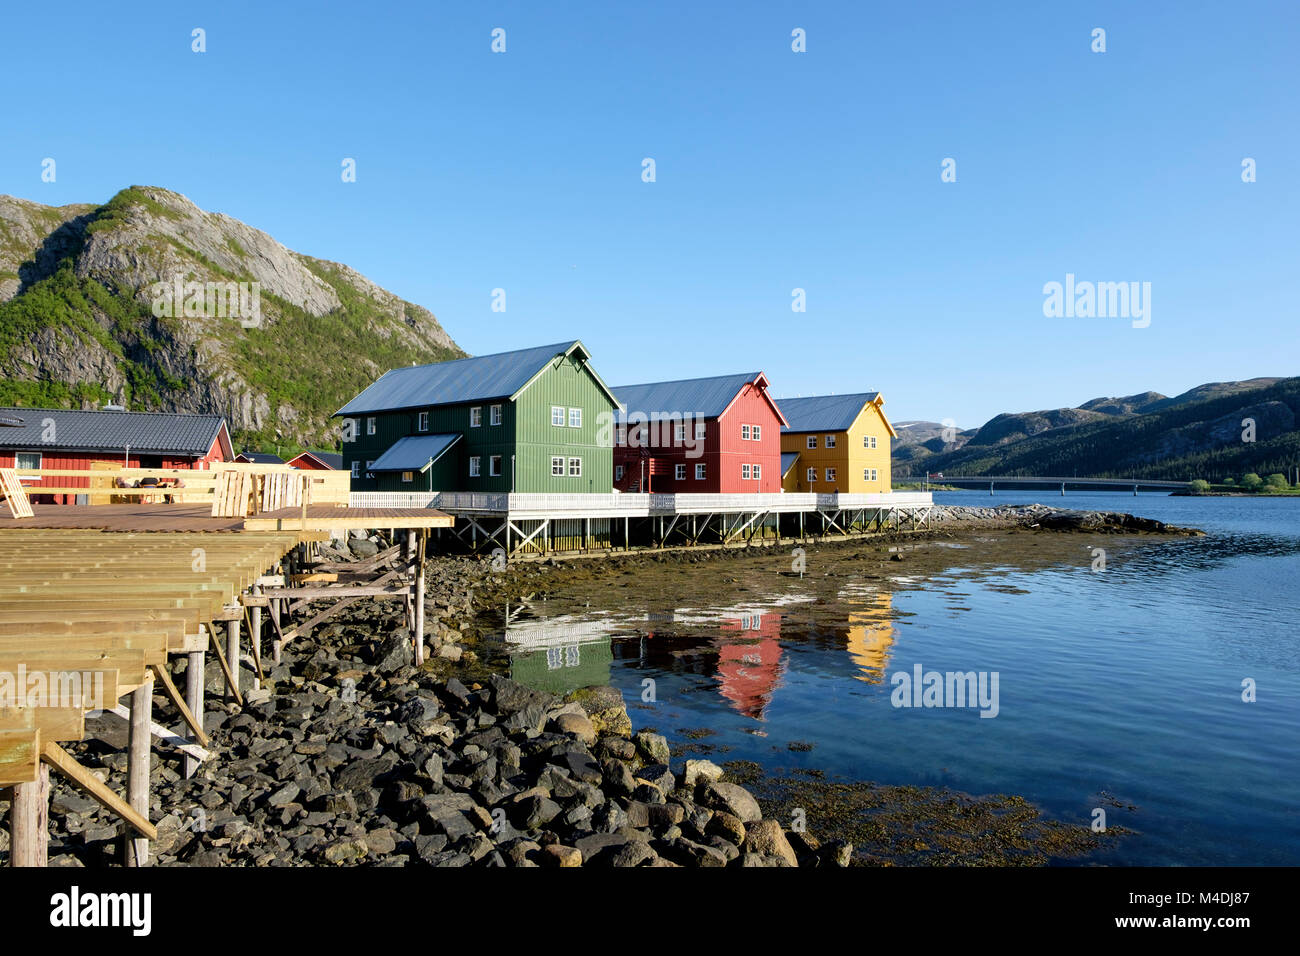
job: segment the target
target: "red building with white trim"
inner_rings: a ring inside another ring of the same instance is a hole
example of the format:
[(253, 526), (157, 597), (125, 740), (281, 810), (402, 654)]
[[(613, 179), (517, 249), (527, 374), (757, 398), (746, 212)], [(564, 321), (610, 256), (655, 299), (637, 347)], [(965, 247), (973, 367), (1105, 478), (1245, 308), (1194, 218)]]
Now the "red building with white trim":
[(781, 429), (787, 422), (769, 392), (769, 383), (762, 371), (717, 377), (617, 387), (612, 390), (624, 408), (616, 414), (614, 445), (614, 487), (621, 492), (686, 493), (775, 493), (781, 491)]

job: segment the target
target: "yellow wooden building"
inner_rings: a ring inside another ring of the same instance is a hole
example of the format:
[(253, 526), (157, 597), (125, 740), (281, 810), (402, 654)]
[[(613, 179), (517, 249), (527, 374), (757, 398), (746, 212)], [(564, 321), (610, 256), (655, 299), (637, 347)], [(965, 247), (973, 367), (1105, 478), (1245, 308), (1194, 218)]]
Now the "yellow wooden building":
[(882, 410), (884, 399), (878, 392), (782, 399), (777, 402), (790, 424), (782, 430), (782, 489), (788, 492), (849, 493), (890, 492), (892, 487), (890, 467), (891, 441), (897, 435)]

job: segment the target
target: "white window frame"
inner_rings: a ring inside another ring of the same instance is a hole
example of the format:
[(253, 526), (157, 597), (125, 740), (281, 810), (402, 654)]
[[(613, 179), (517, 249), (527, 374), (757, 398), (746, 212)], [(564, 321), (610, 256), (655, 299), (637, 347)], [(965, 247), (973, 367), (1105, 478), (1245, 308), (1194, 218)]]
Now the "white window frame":
[(614, 477), (616, 481), (620, 481), (624, 478), (625, 472), (625, 466), (621, 464), (615, 466), (614, 473)]
[(686, 440), (686, 425), (683, 423), (676, 423), (674, 426), (674, 439), (675, 443), (684, 443)]
[(741, 440), (751, 440), (751, 426), (747, 424), (741, 424)]
[(375, 435), (377, 430), (376, 417), (372, 416), (366, 418), (366, 431), (367, 435)]
[(427, 432), (429, 424), (429, 411), (422, 411), (418, 413), (418, 418), (417, 427), (419, 432)]
[(365, 477), (371, 479), (375, 478), (374, 473), (370, 470), (373, 466), (375, 460), (366, 460), (366, 470)]
[(695, 468), (695, 480), (704, 480), (706, 477), (706, 463), (696, 463)]
[[(31, 452), (15, 452), (15, 469), (20, 470), (41, 470), (43, 463), (43, 454)], [(36, 465), (23, 465), (18, 463), (20, 458), (24, 456), (32, 456), (34, 455), (36, 459)]]
[(706, 437), (706, 422), (696, 422), (694, 430), (695, 440), (704, 440)]
[(501, 426), (503, 418), (501, 404), (495, 404), (490, 406), (489, 411), (489, 422), (490, 426)]
[(562, 406), (551, 406), (551, 425), (554, 427), (564, 427), (565, 423), (566, 409)]
[(474, 428), (481, 427), (482, 423), (482, 406), (475, 406), (470, 408), (469, 413), (469, 427)]
[(563, 477), (565, 474), (565, 460), (563, 456), (551, 456), (551, 477)]
[(351, 477), (358, 479), (361, 477), (361, 460), (353, 460), (351, 464)]
[(575, 428), (581, 428), (583, 419), (583, 411), (581, 407), (570, 407), (568, 410), (568, 427)]
[(806, 470), (806, 482), (810, 484), (817, 482), (817, 472), (815, 467), (808, 467)]
[(469, 458), (469, 477), (481, 477), (481, 456), (476, 455)]
[(817, 449), (817, 437), (814, 435), (809, 435), (806, 439), (806, 448), (812, 450)]
[(499, 477), (502, 473), (502, 455), (493, 455), (489, 457), (489, 476), (494, 477)]
[(741, 468), (741, 476), (742, 480), (750, 480), (751, 476), (751, 466), (747, 463), (742, 463)]
[(751, 429), (752, 440), (757, 441), (761, 441), (762, 430), (760, 424), (754, 424)]
[(836, 448), (836, 436), (832, 434), (827, 434), (825, 437), (825, 443), (824, 447), (828, 449)]
[(877, 448), (876, 436), (863, 435), (863, 448)]
[(404, 483), (409, 483), (413, 481), (413, 471), (403, 471), (401, 474), (401, 481)]
[(837, 480), (836, 473), (836, 468), (832, 467), (827, 467), (825, 470), (825, 480), (828, 482), (834, 482)]
[(752, 478), (755, 480), (761, 480), (762, 476), (762, 466), (758, 463), (754, 463), (752, 466)]
[(568, 460), (568, 477), (582, 477), (582, 457), (570, 457)]
[(678, 463), (674, 465), (674, 481), (682, 481), (686, 480), (686, 465), (683, 463)]

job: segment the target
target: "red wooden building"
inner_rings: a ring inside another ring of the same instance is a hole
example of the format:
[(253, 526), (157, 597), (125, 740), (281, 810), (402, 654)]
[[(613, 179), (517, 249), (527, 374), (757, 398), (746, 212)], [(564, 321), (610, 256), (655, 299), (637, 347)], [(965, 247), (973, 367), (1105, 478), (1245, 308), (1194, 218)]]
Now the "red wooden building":
[(717, 377), (617, 387), (612, 390), (624, 407), (616, 415), (614, 458), (614, 487), (621, 492), (686, 493), (773, 493), (781, 491), (781, 427), (788, 424), (769, 392), (769, 381), (761, 371)]
[(303, 470), (341, 470), (343, 466), (343, 456), (337, 453), (318, 451), (305, 451), (288, 461), (289, 466), (295, 468)]
[[(23, 470), (95, 470), (116, 467), (178, 469), (207, 469), (213, 462), (232, 461), (235, 455), (223, 416), (111, 410), (82, 410), (0, 407), (0, 467), (12, 467)], [(40, 495), (41, 479), (22, 478), (31, 500), (44, 503), (75, 503), (74, 495)], [(76, 476), (51, 478), (46, 484), (64, 488), (90, 488), (90, 476), (82, 478)]]

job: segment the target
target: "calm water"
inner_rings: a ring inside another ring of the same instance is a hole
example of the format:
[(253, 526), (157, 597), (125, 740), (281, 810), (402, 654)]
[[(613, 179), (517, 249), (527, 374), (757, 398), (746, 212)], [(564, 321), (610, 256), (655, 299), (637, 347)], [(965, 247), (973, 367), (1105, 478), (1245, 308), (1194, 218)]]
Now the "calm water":
[[(1043, 503), (1067, 507), (1122, 510), (1208, 531), (1208, 537), (1154, 542), (1109, 560), (1105, 574), (1093, 573), (1083, 545), (1078, 566), (967, 574), (958, 548), (948, 573), (896, 578), (888, 589), (847, 580), (840, 597), (854, 607), (837, 624), (811, 626), (789, 594), (753, 595), (744, 607), (674, 606), (671, 596), (622, 617), (615, 613), (519, 616), (506, 631), (515, 678), (560, 691), (598, 682), (621, 688), (635, 726), (653, 726), (676, 746), (692, 742), (681, 731), (708, 727), (715, 760), (750, 759), (776, 773), (807, 766), (844, 779), (945, 786), (976, 794), (1021, 793), (1056, 818), (1087, 824), (1095, 807), (1106, 807), (1107, 821), (1138, 831), (1088, 860), (1116, 864), (1300, 864), (1300, 646), (1297, 583), (1300, 578), (1300, 499), (1178, 498), (1160, 495), (953, 492), (935, 494), (940, 504)], [(918, 664), (926, 670), (998, 672), (998, 716), (989, 720), (970, 708), (900, 708), (891, 704), (891, 677)], [(645, 678), (655, 680), (656, 703), (640, 702)], [(1243, 679), (1255, 681), (1257, 701), (1243, 702)]]

